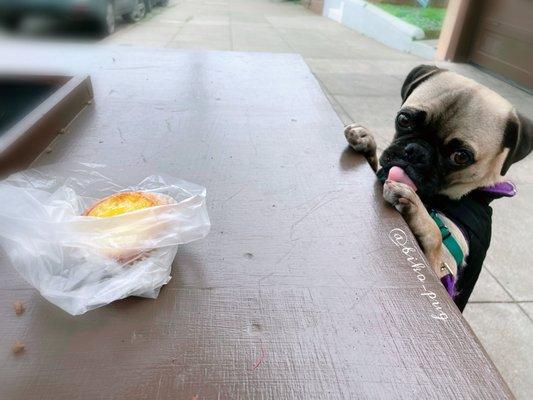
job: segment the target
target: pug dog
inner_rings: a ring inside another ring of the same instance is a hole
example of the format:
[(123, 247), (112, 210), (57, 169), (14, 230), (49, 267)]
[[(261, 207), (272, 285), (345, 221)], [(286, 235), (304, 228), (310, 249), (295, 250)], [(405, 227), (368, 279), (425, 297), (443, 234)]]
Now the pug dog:
[(533, 123), (515, 110), (509, 102), (491, 90), (472, 80), (450, 71), (429, 65), (420, 65), (412, 70), (405, 79), (401, 91), (402, 104), (395, 121), (396, 131), (392, 142), (383, 152), (378, 162), (375, 140), (369, 130), (357, 124), (348, 125), (344, 132), (349, 145), (365, 157), (383, 184), (383, 198), (401, 213), (418, 241), (429, 263), (461, 311), (466, 305), (479, 275), (491, 238), (491, 201), (497, 198), (515, 195), (515, 186), (503, 179), (511, 165), (527, 156), (533, 149)]

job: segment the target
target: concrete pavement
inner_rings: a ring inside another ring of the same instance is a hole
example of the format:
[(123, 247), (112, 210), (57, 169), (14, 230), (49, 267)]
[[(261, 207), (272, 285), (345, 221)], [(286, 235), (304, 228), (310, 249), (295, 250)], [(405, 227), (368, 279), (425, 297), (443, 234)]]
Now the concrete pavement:
[[(380, 149), (384, 148), (392, 138), (394, 116), (400, 104), (400, 88), (403, 80), (410, 69), (426, 60), (398, 52), (361, 35), (337, 23), (312, 13), (294, 2), (275, 2), (264, 0), (206, 0), (182, 1), (172, 0), (168, 8), (156, 8), (143, 23), (125, 26), (114, 35), (105, 40), (109, 43), (140, 46), (270, 52), (292, 52), (301, 54), (321, 84), (332, 105), (344, 123), (359, 122), (376, 132)], [(493, 239), (480, 280), (465, 313), (467, 319), (518, 398), (525, 399), (533, 398), (533, 278), (531, 262), (533, 255), (533, 174), (533, 156), (511, 168), (510, 178), (518, 185), (519, 193), (515, 198), (498, 200), (493, 203), (494, 212)], [(473, 78), (509, 99), (516, 107), (527, 115), (533, 118), (533, 96), (528, 94), (469, 65), (438, 63)]]

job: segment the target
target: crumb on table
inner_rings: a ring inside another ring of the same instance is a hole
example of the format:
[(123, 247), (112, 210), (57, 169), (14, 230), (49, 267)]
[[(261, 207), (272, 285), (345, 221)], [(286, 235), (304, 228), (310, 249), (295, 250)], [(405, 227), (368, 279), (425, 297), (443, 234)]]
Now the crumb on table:
[(17, 316), (18, 315), (22, 315), (25, 311), (25, 306), (23, 302), (19, 300), (15, 300), (12, 305), (13, 309)]
[(12, 347), (12, 351), (14, 354), (18, 354), (22, 353), (25, 349), (25, 346), (23, 342), (19, 340), (16, 340)]

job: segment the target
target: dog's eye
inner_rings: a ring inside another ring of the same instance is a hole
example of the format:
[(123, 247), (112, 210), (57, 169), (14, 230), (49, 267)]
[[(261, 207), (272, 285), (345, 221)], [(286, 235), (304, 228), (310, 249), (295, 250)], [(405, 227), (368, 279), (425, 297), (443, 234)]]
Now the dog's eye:
[(451, 159), (455, 164), (459, 165), (463, 165), (467, 164), (471, 162), (472, 158), (469, 152), (462, 150), (458, 150), (460, 151), (456, 151), (451, 155)]
[(397, 117), (397, 122), (400, 127), (405, 129), (410, 128), (412, 124), (412, 120), (410, 116), (404, 113), (400, 113)]

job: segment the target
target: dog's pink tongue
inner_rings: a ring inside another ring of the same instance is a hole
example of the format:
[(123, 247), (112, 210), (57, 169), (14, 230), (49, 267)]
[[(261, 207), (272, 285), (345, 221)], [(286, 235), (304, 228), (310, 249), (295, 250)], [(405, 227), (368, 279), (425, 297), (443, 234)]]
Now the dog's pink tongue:
[(416, 191), (417, 189), (416, 185), (414, 183), (411, 179), (405, 172), (402, 168), (395, 166), (394, 166), (389, 170), (388, 179), (388, 180), (396, 182), (403, 183), (411, 187), (412, 189)]

